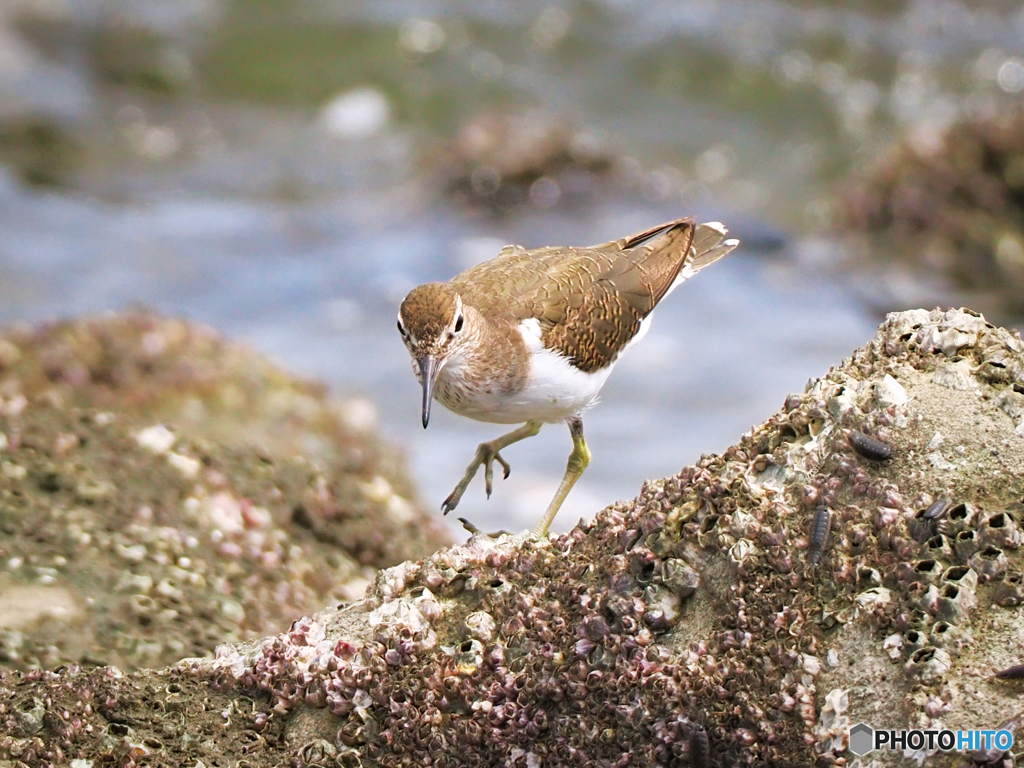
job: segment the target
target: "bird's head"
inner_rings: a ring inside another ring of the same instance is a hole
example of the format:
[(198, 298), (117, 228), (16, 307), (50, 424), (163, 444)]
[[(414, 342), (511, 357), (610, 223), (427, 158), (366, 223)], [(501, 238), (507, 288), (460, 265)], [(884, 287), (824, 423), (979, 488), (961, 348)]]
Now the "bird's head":
[(442, 283), (428, 283), (413, 289), (404, 299), (399, 310), (397, 327), (412, 358), (414, 371), (423, 388), (422, 421), (424, 428), (428, 425), (434, 384), (441, 368), (467, 341), (466, 327), (467, 321), (459, 294), (449, 285)]

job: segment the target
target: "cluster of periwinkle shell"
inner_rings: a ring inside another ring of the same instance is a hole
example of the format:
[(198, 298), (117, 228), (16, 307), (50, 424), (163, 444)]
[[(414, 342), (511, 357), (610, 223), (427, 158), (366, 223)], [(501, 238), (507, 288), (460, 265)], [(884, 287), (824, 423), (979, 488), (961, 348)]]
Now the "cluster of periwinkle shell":
[[(930, 381), (939, 365), (972, 354), (972, 381), (1003, 391), (1024, 380), (1024, 350), (1018, 338), (967, 312), (910, 312), (890, 316), (872, 342), (786, 403), (781, 411), (721, 455), (705, 456), (672, 478), (646, 483), (637, 499), (611, 506), (566, 534), (543, 538), (475, 535), (467, 544), (382, 572), (365, 601), (344, 617), (305, 619), (261, 647), (254, 659), (225, 648), (216, 664), (240, 682), (268, 692), (280, 713), (301, 703), (330, 709), (339, 719), (332, 760), (345, 765), (366, 757), (378, 765), (400, 765), (430, 757), (434, 765), (760, 765), (844, 765), (850, 704), (844, 690), (818, 691), (826, 669), (831, 681), (857, 661), (835, 641), (845, 626), (859, 622), (887, 665), (889, 651), (922, 695), (912, 723), (937, 723), (950, 704), (943, 682), (956, 654), (971, 640), (970, 615), (979, 606), (978, 587), (988, 582), (1004, 606), (1020, 602), (1021, 577), (1011, 565), (1021, 542), (1021, 510), (931, 487), (925, 456), (910, 457), (914, 405), (906, 388)], [(364, 627), (338, 640), (326, 623)]]

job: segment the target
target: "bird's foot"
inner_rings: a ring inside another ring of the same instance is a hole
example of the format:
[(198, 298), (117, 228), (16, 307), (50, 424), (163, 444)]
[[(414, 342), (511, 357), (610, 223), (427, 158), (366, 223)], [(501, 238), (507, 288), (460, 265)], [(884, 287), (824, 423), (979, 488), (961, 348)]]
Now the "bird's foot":
[(460, 517), (458, 519), (462, 524), (464, 528), (472, 535), (476, 535), (481, 533), (480, 529), (471, 522), (465, 518)]
[(490, 538), (495, 539), (503, 535), (510, 535), (510, 532), (504, 530), (500, 530), (492, 532), (486, 532), (482, 531), (470, 521), (465, 518), (457, 518), (471, 535), (482, 535)]
[(503, 468), (503, 476), (506, 480), (510, 473), (510, 466), (500, 455), (499, 448), (489, 441), (479, 445), (473, 460), (468, 467), (464, 476), (451, 493), (442, 504), (442, 510), (445, 515), (455, 509), (466, 489), (480, 467), (484, 466), (485, 488), (487, 497), (490, 498), (493, 487), (493, 464), (496, 460)]

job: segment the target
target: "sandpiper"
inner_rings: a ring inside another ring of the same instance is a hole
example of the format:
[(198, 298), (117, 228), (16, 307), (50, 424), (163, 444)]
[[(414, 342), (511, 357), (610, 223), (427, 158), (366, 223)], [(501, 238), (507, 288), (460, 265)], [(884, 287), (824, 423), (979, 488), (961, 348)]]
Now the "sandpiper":
[(573, 443), (565, 474), (534, 534), (544, 536), (563, 501), (587, 466), (591, 455), (583, 436), (582, 413), (596, 401), (599, 392), (621, 355), (648, 332), (653, 309), (680, 283), (736, 248), (738, 240), (726, 239), (727, 229), (717, 221), (697, 225), (692, 219), (679, 219), (613, 242), (586, 247), (548, 247), (532, 250), (510, 244), (496, 258), (468, 269), (446, 283), (428, 283), (414, 288), (402, 302), (397, 327), (412, 358), (414, 371), (422, 387), (422, 424), (428, 425), (433, 398), (453, 412), (480, 421), (523, 426), (479, 446), (465, 474), (441, 506), (445, 514), (455, 508), (480, 466), (484, 467), (486, 496), (491, 494), (494, 461), (500, 463), (507, 479), (510, 469), (499, 450), (538, 433), (543, 423), (567, 422)]

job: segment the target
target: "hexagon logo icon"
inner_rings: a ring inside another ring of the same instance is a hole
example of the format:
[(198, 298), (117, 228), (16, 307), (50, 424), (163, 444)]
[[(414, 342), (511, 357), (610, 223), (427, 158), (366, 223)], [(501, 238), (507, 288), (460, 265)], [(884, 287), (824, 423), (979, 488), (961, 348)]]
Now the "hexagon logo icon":
[(849, 749), (855, 754), (862, 757), (873, 750), (873, 729), (869, 726), (863, 723), (859, 723), (849, 728)]

